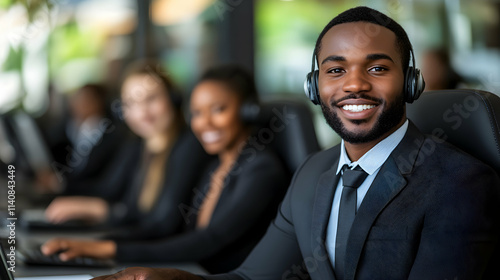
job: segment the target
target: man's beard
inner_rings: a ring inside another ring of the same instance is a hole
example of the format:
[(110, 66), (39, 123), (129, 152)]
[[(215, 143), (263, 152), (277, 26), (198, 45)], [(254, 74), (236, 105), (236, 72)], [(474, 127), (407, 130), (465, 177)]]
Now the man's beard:
[[(405, 108), (402, 94), (399, 98), (390, 103), (378, 118), (375, 124), (371, 130), (365, 133), (357, 133), (348, 131), (336, 113), (321, 101), (321, 108), (326, 121), (330, 126), (344, 141), (355, 144), (362, 143), (366, 143), (378, 139), (388, 132), (400, 123), (405, 113)], [(351, 122), (358, 125), (364, 123), (366, 120), (351, 120)], [(387, 104), (384, 100), (380, 99), (378, 101), (380, 106)], [(365, 96), (362, 96), (357, 98), (363, 98), (373, 100), (373, 98)], [(347, 98), (342, 98), (343, 101), (348, 98), (353, 98), (348, 96)], [(337, 105), (332, 104), (332, 107)], [(335, 103), (341, 102), (340, 100)]]

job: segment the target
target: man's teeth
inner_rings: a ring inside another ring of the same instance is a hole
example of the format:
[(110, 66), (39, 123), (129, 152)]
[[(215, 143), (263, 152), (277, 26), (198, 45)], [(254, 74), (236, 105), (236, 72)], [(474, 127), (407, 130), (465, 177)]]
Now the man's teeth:
[(365, 110), (370, 109), (375, 107), (375, 105), (345, 105), (341, 108), (348, 111), (357, 112), (359, 112)]

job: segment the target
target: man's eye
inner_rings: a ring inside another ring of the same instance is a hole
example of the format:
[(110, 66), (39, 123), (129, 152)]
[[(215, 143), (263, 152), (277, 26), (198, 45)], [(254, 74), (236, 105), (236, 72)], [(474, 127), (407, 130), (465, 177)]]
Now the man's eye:
[(341, 68), (332, 68), (334, 69), (330, 69), (328, 72), (328, 73), (332, 73), (337, 74), (342, 73), (345, 71)]
[(373, 67), (369, 69), (369, 71), (374, 72), (382, 72), (387, 70), (387, 68), (379, 66), (375, 66), (377, 67)]

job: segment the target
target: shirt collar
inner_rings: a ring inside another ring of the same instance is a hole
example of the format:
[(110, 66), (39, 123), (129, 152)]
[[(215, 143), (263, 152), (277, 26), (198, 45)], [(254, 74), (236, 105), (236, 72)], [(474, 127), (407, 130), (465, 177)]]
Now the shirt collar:
[(350, 168), (354, 168), (358, 165), (366, 172), (371, 175), (379, 169), (384, 163), (392, 152), (401, 141), (406, 133), (409, 123), (407, 119), (403, 125), (390, 135), (378, 143), (371, 149), (366, 153), (356, 162), (351, 162), (345, 150), (344, 140), (341, 141), (341, 152), (337, 169), (336, 174), (338, 175), (344, 164), (347, 164)]

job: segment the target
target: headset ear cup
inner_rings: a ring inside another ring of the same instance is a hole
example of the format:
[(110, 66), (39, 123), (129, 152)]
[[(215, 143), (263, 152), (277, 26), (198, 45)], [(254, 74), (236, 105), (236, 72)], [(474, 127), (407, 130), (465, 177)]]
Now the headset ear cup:
[(405, 78), (404, 91), (405, 98), (405, 102), (409, 103), (413, 103), (414, 99), (415, 87), (415, 72), (413, 67), (409, 66), (406, 72)]
[(421, 73), (420, 69), (416, 68), (415, 69), (415, 92), (413, 97), (413, 101), (417, 100), (425, 89), (425, 82), (422, 74)]
[(314, 72), (313, 70), (312, 81), (313, 90), (312, 92), (314, 100), (312, 100), (315, 105), (319, 105), (320, 103), (320, 99), (318, 83), (319, 70), (315, 70)]
[(304, 89), (305, 93), (310, 100), (316, 105), (320, 104), (320, 100), (318, 86), (318, 78), (319, 72), (320, 71), (316, 70), (307, 74), (306, 79), (304, 83)]
[(304, 82), (304, 92), (309, 100), (311, 100), (314, 104), (312, 92), (313, 91), (312, 87), (312, 77), (314, 70), (313, 72), (309, 72), (306, 76), (306, 78)]
[(420, 69), (409, 66), (405, 78), (405, 101), (408, 103), (412, 103), (419, 98), (425, 87), (425, 83), (422, 75)]
[(253, 100), (246, 100), (242, 102), (240, 109), (240, 117), (243, 123), (246, 124), (254, 124), (259, 123), (261, 118), (262, 118), (261, 113), (261, 109), (262, 109), (260, 105), (257, 101)]

